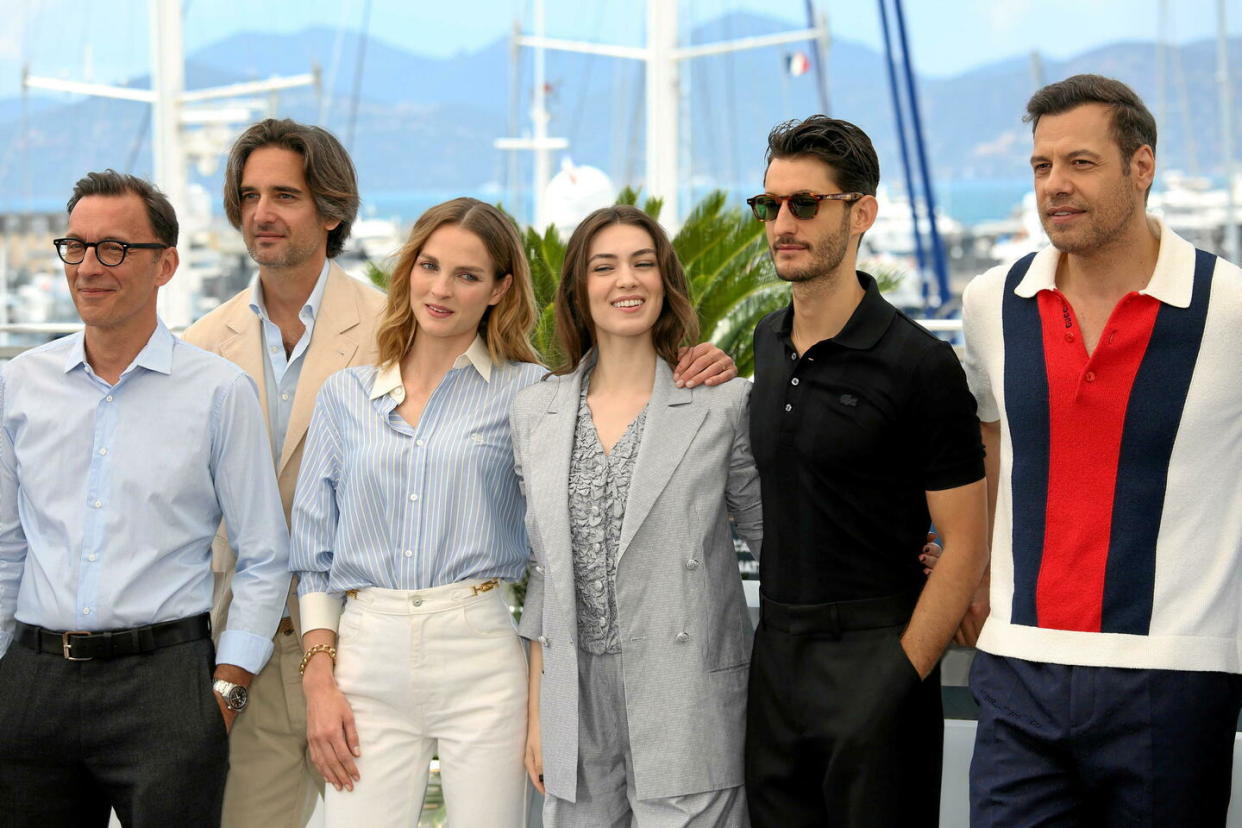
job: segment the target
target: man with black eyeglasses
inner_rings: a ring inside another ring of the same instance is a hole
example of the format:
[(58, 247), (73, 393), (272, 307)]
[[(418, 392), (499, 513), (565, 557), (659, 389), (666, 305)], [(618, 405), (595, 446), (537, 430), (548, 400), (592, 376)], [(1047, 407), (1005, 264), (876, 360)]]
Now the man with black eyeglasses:
[[(777, 275), (792, 285), (792, 304), (762, 320), (755, 330), (755, 384), (751, 399), (751, 439), (762, 487), (765, 532), (761, 565), (761, 616), (751, 664), (746, 754), (746, 783), (752, 821), (756, 828), (814, 826), (918, 826), (938, 824), (943, 725), (937, 662), (962, 619), (986, 565), (986, 495), (980, 434), (965, 376), (950, 346), (929, 334), (882, 298), (872, 276), (855, 270), (860, 239), (876, 218), (879, 163), (868, 136), (849, 122), (817, 116), (777, 126), (769, 136), (764, 193), (747, 201), (765, 229)], [(943, 556), (926, 582), (919, 554), (932, 521), (944, 541)]]
[[(268, 659), (289, 579), (287, 537), (274, 471), (263, 459), (270, 449), (254, 383), (237, 366), (174, 338), (156, 315), (156, 297), (177, 269), (177, 218), (165, 196), (144, 180), (110, 171), (89, 174), (74, 185), (66, 237), (54, 240), (84, 330), (27, 352), (0, 368), (0, 760), (0, 826), (106, 826), (112, 809), (126, 826), (218, 826), (228, 761), (227, 731), (246, 703), (248, 684)], [(212, 602), (211, 543), (223, 516), (238, 557), (232, 607), (215, 649), (208, 614)]]

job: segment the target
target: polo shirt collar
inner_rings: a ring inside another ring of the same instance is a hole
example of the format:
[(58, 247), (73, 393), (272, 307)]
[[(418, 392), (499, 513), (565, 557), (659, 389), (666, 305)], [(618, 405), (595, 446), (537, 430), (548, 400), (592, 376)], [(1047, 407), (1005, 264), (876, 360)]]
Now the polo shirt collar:
[[(171, 374), (173, 359), (173, 351), (175, 339), (161, 320), (157, 316), (157, 324), (148, 341), (121, 375), (123, 376), (136, 366), (167, 375)], [(80, 332), (76, 334), (67, 354), (63, 369), (66, 374), (79, 366), (88, 366), (84, 346), (85, 332)]]
[[(405, 392), (401, 374), (400, 360), (381, 366), (373, 381), (369, 399), (374, 400), (389, 394), (399, 404), (404, 401)], [(489, 382), (493, 366), (487, 346), (481, 336), (477, 335), (468, 349), (456, 358), (450, 371), (472, 366), (485, 382)]]
[[(1194, 247), (1166, 226), (1161, 218), (1148, 214), (1148, 226), (1161, 242), (1155, 269), (1146, 287), (1138, 293), (1152, 296), (1164, 304), (1181, 308), (1190, 307), (1193, 286), (1194, 266)], [(1051, 245), (1038, 252), (1026, 274), (1014, 289), (1015, 295), (1025, 298), (1032, 298), (1042, 290), (1056, 290), (1055, 279), (1061, 252)]]
[[(875, 346), (887, 331), (897, 311), (880, 293), (875, 278), (864, 272), (856, 270), (856, 276), (864, 291), (864, 296), (840, 332), (829, 341), (853, 350), (866, 350)], [(792, 302), (786, 308), (778, 324), (778, 333), (787, 340), (791, 337), (794, 309)]]

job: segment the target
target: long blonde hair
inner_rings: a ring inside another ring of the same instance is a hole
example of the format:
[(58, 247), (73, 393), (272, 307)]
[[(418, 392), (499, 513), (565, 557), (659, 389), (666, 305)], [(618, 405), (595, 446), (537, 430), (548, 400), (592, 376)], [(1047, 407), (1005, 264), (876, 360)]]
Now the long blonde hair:
[(492, 362), (516, 361), (536, 363), (540, 361), (529, 341), (536, 319), (535, 303), (530, 271), (517, 228), (510, 219), (493, 206), (472, 198), (461, 197), (430, 207), (417, 221), (400, 253), (389, 284), (387, 306), (377, 332), (379, 365), (387, 365), (400, 361), (413, 343), (417, 325), (410, 303), (410, 273), (422, 249), (433, 232), (444, 225), (455, 225), (471, 232), (482, 241), (494, 266), (494, 278), (498, 280), (511, 274), (512, 282), (497, 304), (486, 309), (479, 325), (479, 334), (485, 339)]

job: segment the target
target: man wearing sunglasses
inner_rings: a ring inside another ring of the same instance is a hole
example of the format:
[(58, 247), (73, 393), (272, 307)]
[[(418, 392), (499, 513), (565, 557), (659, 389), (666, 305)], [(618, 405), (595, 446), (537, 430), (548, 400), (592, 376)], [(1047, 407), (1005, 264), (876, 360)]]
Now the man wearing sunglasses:
[[(142, 179), (109, 171), (84, 176), (74, 187), (66, 235), (54, 241), (84, 330), (26, 352), (0, 370), (0, 700), (0, 824), (26, 826), (106, 826), (113, 808), (126, 826), (218, 826), (227, 768), (227, 731), (247, 701), (247, 686), (267, 661), (289, 578), (287, 539), (274, 472), (254, 460), (266, 451), (266, 437), (255, 386), (238, 367), (174, 338), (155, 313), (158, 290), (171, 279), (178, 265), (176, 216), (164, 195)], [(232, 608), (214, 649), (208, 612), (212, 602), (211, 542), (223, 516), (238, 561)]]
[[(855, 269), (861, 237), (876, 219), (879, 164), (868, 136), (851, 123), (821, 116), (780, 125), (770, 133), (763, 193), (747, 202), (765, 227), (776, 274), (792, 286), (792, 304), (762, 320), (755, 330), (755, 385), (751, 400), (751, 439), (762, 487), (765, 532), (761, 571), (761, 616), (751, 664), (746, 753), (746, 783), (752, 821), (757, 828), (816, 826), (918, 826), (938, 824), (943, 723), (937, 662), (963, 617), (986, 563), (986, 498), (982, 451), (973, 400), (952, 347), (926, 332), (882, 298), (872, 277)], [(919, 554), (932, 521), (943, 538), (943, 555), (925, 585)]]

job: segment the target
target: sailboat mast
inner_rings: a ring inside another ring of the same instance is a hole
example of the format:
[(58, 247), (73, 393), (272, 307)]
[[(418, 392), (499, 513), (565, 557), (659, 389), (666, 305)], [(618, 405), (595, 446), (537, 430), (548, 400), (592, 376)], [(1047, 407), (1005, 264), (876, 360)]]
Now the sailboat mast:
[(184, 62), (180, 0), (149, 0), (150, 52), (154, 97), (152, 101), (154, 179), (165, 193), (179, 216), (186, 217), (187, 172), (181, 136), (181, 99), (184, 92)]
[(661, 0), (647, 0), (647, 47), (650, 55), (646, 61), (647, 106), (646, 111), (646, 189), (649, 194), (661, 197), (664, 201), (662, 214), (675, 224), (680, 216), (678, 200), (679, 123), (680, 105), (679, 69), (677, 56), (678, 38), (678, 3)]
[(1217, 75), (1220, 105), (1220, 124), (1225, 177), (1226, 199), (1224, 253), (1229, 260), (1235, 262), (1242, 261), (1242, 250), (1235, 199), (1235, 162), (1233, 152), (1232, 100), (1228, 58), (1226, 8), (1225, 0), (1217, 0)]

